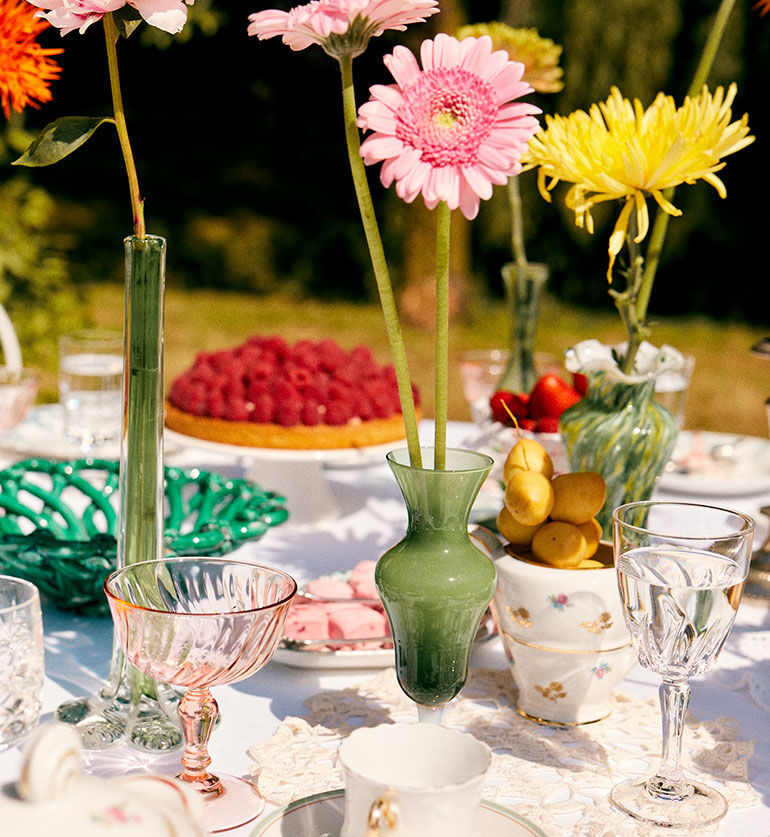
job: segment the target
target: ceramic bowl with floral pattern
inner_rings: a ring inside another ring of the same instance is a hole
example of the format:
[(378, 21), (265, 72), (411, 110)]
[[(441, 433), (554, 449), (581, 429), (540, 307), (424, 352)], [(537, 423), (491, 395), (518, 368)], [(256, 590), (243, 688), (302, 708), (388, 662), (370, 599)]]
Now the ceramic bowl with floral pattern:
[(601, 568), (572, 570), (546, 566), (533, 560), (524, 553), (515, 554), (510, 545), (500, 550), (495, 558), (498, 578), (494, 602), (495, 616), (517, 690), (516, 707), (519, 714), (544, 723), (571, 725), (599, 721), (611, 712), (611, 692), (632, 668), (637, 660), (626, 628), (613, 563), (611, 543), (601, 542), (596, 557), (605, 565)]

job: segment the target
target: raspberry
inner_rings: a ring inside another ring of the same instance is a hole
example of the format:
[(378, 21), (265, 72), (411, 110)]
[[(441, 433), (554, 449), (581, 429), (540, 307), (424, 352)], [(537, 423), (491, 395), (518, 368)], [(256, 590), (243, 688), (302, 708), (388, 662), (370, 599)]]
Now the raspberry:
[(302, 401), (299, 391), (293, 384), (285, 380), (278, 380), (273, 382), (272, 391), (272, 395), (277, 403), (288, 401)]
[(221, 394), (226, 401), (231, 401), (235, 400), (244, 402), (246, 389), (241, 378), (234, 378), (224, 382), (221, 388)]
[(354, 398), (353, 402), (354, 408), (354, 414), (364, 421), (369, 420), (375, 417), (375, 414), (373, 406), (369, 398), (364, 393), (354, 393)]
[(245, 396), (246, 400), (254, 402), (261, 396), (269, 393), (270, 389), (270, 386), (268, 381), (264, 379), (250, 381), (245, 388)]
[(300, 424), (303, 404), (301, 400), (296, 399), (277, 402), (273, 414), (273, 421), (280, 425), (288, 427)]
[(219, 393), (210, 393), (206, 401), (206, 408), (207, 414), (213, 418), (225, 418), (226, 406), (224, 400)]
[(328, 339), (320, 342), (317, 346), (317, 353), (320, 368), (330, 371), (345, 363), (347, 359), (347, 354), (334, 340)]
[(224, 418), (231, 421), (247, 421), (250, 416), (250, 411), (246, 403), (242, 400), (233, 400), (225, 404), (225, 411)]
[(302, 390), (313, 382), (313, 378), (312, 373), (306, 368), (299, 366), (287, 364), (285, 371), (287, 381), (295, 386), (297, 389)]
[(352, 396), (352, 388), (340, 381), (332, 380), (329, 385), (326, 400), (328, 404), (338, 400), (350, 401)]
[(275, 336), (264, 339), (260, 347), (267, 352), (272, 352), (279, 359), (283, 359), (289, 356), (290, 352), (290, 348), (284, 339), (278, 336)]
[(302, 407), (301, 418), (303, 424), (307, 426), (316, 426), (322, 422), (322, 408), (320, 403), (314, 399), (307, 399)]
[(341, 426), (347, 424), (354, 415), (353, 403), (347, 399), (338, 399), (327, 404), (326, 412), (324, 418), (325, 424), (333, 426)]
[(252, 399), (253, 403), (253, 408), (251, 420), (260, 423), (271, 423), (275, 407), (275, 403), (271, 395), (265, 392)]

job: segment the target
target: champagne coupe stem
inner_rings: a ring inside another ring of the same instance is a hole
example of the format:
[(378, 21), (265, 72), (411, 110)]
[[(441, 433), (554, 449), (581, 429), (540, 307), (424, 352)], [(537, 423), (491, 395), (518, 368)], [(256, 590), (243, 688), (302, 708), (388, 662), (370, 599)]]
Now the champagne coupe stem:
[(418, 716), (418, 721), (422, 723), (428, 723), (436, 725), (441, 725), (444, 711), (444, 705), (432, 706), (417, 704)]
[(207, 745), (219, 712), (217, 702), (206, 687), (187, 691), (178, 706), (178, 713), (185, 740), (185, 750), (180, 760), (185, 770), (177, 777), (191, 784), (202, 793), (208, 795), (219, 795), (222, 791), (220, 780), (207, 769), (211, 763)]
[(686, 781), (681, 766), (681, 754), (685, 715), (690, 697), (690, 688), (686, 681), (670, 681), (664, 680), (659, 688), (659, 695), (662, 718), (662, 760), (656, 774), (647, 781), (647, 792), (654, 798), (663, 801), (681, 801), (691, 796), (694, 792), (693, 786)]

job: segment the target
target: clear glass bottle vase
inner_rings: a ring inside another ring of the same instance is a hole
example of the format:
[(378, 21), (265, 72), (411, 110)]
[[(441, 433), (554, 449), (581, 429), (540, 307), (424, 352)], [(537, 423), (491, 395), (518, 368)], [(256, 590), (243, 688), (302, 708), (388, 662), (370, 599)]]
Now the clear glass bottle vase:
[[(407, 531), (403, 539), (379, 558), (374, 577), (393, 631), (397, 675), (401, 688), (417, 704), (421, 720), (440, 721), (441, 710), (460, 690), (465, 683), (472, 646), (482, 617), (495, 590), (496, 572), (492, 561), (474, 545), (468, 534), (469, 513), (478, 492), (493, 464), (492, 458), (478, 452), (449, 448), (447, 452), (446, 470), (411, 467), (407, 448), (389, 452), (387, 459), (401, 490), (408, 513)], [(422, 448), (423, 463), (433, 462), (434, 448)]]
[[(120, 505), (117, 545), (118, 567), (137, 562), (162, 558), (165, 508), (163, 438), (164, 407), (163, 394), (163, 348), (166, 240), (161, 237), (149, 235), (143, 238), (131, 236), (124, 239), (125, 255), (124, 391), (119, 487)], [(85, 749), (102, 749), (124, 741), (146, 752), (163, 752), (180, 747), (183, 742), (176, 711), (179, 695), (175, 690), (144, 675), (126, 661), (118, 643), (114, 642), (109, 682), (97, 694), (64, 703), (56, 711), (57, 720), (76, 726)]]
[(547, 283), (549, 272), (548, 266), (544, 264), (527, 262), (520, 264), (512, 262), (503, 266), (502, 271), (509, 325), (509, 357), (505, 368), (497, 384), (497, 388), (520, 393), (531, 391), (537, 379), (535, 364), (535, 341), (542, 293)]

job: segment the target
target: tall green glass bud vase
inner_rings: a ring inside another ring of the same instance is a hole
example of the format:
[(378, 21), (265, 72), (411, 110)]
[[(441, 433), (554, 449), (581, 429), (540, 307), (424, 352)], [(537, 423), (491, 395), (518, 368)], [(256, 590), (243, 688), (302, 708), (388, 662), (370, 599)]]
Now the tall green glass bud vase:
[(542, 293), (548, 281), (549, 271), (546, 264), (525, 262), (520, 264), (512, 262), (503, 266), (502, 272), (510, 330), (509, 335), (509, 360), (497, 384), (497, 388), (515, 392), (530, 392), (537, 379), (534, 357), (535, 353), (535, 341)]
[[(158, 236), (132, 237), (125, 238), (125, 262), (124, 389), (119, 488), (120, 502), (117, 553), (117, 566), (163, 557), (165, 508), (163, 436), (164, 411), (163, 390), (163, 341), (166, 240)], [(149, 753), (166, 752), (182, 745), (182, 737), (178, 724), (176, 706), (178, 696), (170, 687), (155, 682), (126, 662), (118, 643), (114, 642), (109, 683), (97, 695), (65, 703), (57, 709), (57, 719), (75, 725), (86, 749), (103, 749), (122, 741)]]
[[(492, 561), (473, 544), (468, 533), (468, 521), (472, 505), (493, 464), (491, 457), (476, 452), (449, 448), (444, 470), (410, 466), (407, 448), (392, 451), (386, 457), (402, 493), (409, 514), (405, 537), (379, 559), (375, 574), (376, 584), (390, 622), (394, 640), (397, 678), (403, 691), (417, 703), (419, 720), (440, 723), (443, 708), (460, 690), (466, 681), (471, 650), (483, 614), (495, 590), (496, 572)], [(422, 448), (423, 463), (433, 462), (434, 448)]]
[(658, 479), (670, 457), (679, 431), (678, 422), (674, 414), (656, 401), (654, 397), (656, 377), (681, 363), (681, 355), (669, 346), (658, 349), (645, 342), (640, 347), (634, 374), (626, 375), (619, 370), (615, 359), (626, 347), (606, 347), (594, 339), (580, 343), (565, 354), (568, 371), (585, 373), (588, 382), (586, 395), (562, 414), (558, 425), (572, 471), (594, 471), (603, 475), (607, 488), (605, 504), (597, 516), (605, 539), (612, 540), (612, 513), (615, 508), (625, 503), (650, 499)]

